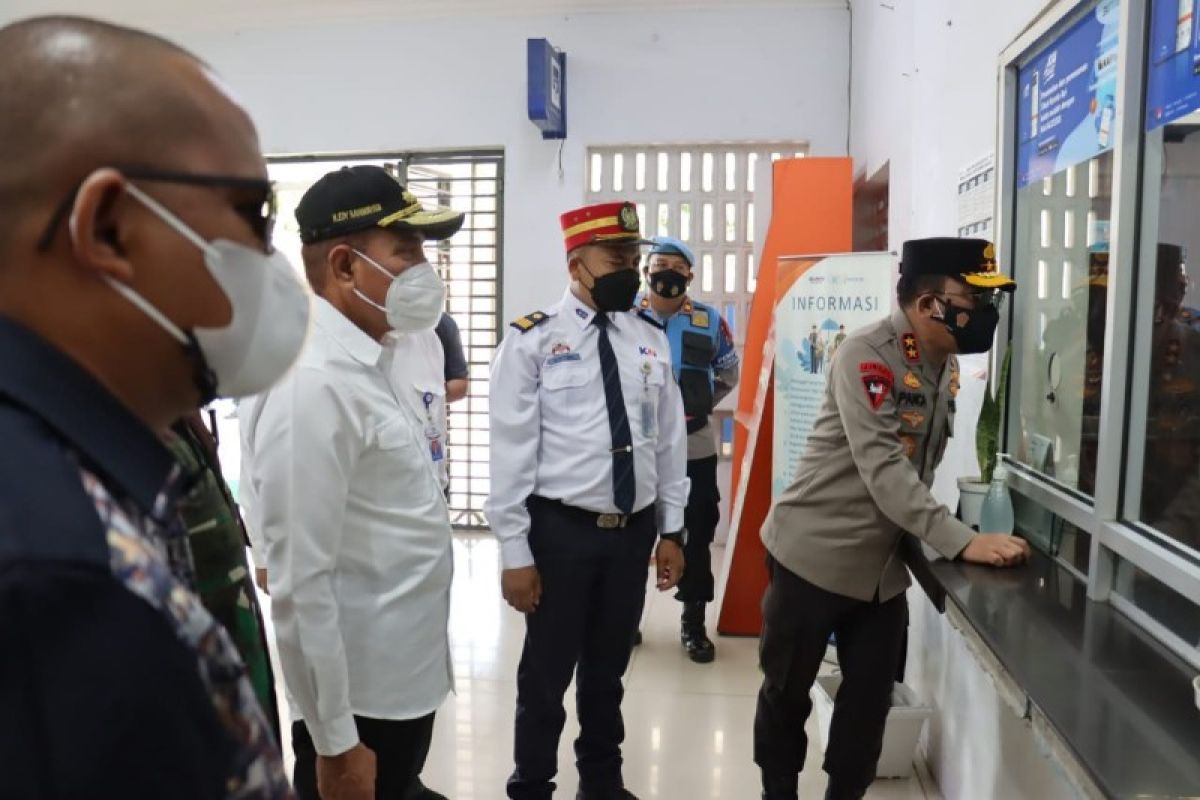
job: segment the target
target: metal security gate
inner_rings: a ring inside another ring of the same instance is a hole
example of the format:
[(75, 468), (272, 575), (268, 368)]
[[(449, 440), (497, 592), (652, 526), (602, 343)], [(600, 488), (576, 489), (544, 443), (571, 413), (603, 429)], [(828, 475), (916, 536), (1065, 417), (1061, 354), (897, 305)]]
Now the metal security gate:
[[(758, 163), (806, 155), (806, 143), (770, 143), (651, 146), (601, 146), (588, 149), (586, 202), (628, 200), (637, 204), (645, 235), (672, 235), (687, 243), (698, 259), (690, 295), (717, 308), (728, 322), (741, 356), (756, 281), (755, 248), (755, 174)], [(722, 421), (722, 454), (727, 457), (732, 453), (731, 406), (736, 393), (719, 406), (716, 414)]]
[(500, 337), (503, 236), (503, 152), (498, 150), (469, 151), (387, 153), (355, 156), (321, 155), (291, 156), (268, 159), (271, 178), (275, 181), (279, 200), (279, 221), (275, 235), (275, 246), (286, 253), (299, 268), (302, 264), (294, 210), (304, 192), (325, 173), (344, 166), (371, 164), (382, 166), (404, 183), (423, 203), (450, 207), (467, 214), (463, 229), (448, 241), (426, 245), (426, 253), (447, 285), (447, 310), (459, 326), (470, 373), (468, 397), (448, 407), (449, 502), (452, 522), (456, 528), (486, 528), (482, 509), (489, 490), (489, 442), (488, 386), (491, 359)]
[(503, 154), (495, 151), (451, 154), (411, 154), (398, 164), (398, 175), (422, 201), (450, 207), (467, 213), (463, 229), (455, 236), (437, 246), (437, 266), (448, 287), (448, 312), (459, 325), (470, 373), (468, 397), (448, 408), (451, 523), (460, 528), (487, 528), (482, 509), (490, 488), (489, 473), (490, 441), (488, 395), (491, 361), (500, 336), (503, 182)]

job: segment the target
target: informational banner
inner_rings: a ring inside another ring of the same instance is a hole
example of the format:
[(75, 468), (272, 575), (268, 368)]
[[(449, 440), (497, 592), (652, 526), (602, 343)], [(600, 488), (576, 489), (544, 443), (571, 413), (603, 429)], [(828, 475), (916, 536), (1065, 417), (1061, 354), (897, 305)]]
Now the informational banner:
[(1094, 9), (1059, 35), (1035, 58), (1019, 70), (1017, 183), (1020, 188), (1090, 159), (1112, 148), (1115, 140), (1116, 90), (1119, 35), (1119, 0), (1101, 0)]
[(1170, 123), (1200, 108), (1200, 27), (1197, 23), (1198, 0), (1152, 0), (1151, 38), (1148, 70), (1146, 128), (1151, 131)]
[(779, 258), (779, 284), (774, 325), (775, 353), (775, 391), (772, 487), (775, 498), (789, 485), (805, 449), (811, 430), (823, 403), (830, 364), (850, 332), (890, 315), (896, 260), (894, 253), (854, 253), (839, 255)]

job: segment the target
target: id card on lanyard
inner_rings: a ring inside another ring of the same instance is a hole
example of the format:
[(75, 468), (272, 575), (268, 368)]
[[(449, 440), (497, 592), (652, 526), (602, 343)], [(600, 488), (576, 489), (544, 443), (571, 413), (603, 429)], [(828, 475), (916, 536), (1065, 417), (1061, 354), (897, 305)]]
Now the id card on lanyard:
[(424, 433), (429, 445), (432, 461), (436, 463), (443, 461), (445, 457), (441, 431), (436, 424), (432, 412), (432, 405), (436, 396), (431, 392), (424, 392), (422, 399), (425, 408), (426, 422)]
[(642, 394), (640, 408), (642, 435), (649, 439), (655, 438), (657, 434), (653, 390), (652, 386), (649, 381), (653, 368), (649, 361), (644, 361), (641, 366), (643, 381)]

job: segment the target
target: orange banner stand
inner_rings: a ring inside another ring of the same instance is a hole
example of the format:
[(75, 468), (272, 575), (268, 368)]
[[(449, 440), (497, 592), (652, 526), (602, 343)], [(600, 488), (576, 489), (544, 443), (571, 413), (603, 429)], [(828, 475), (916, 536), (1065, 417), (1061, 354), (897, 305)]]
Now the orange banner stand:
[(853, 187), (852, 159), (846, 158), (802, 158), (776, 161), (773, 166), (771, 219), (760, 262), (747, 332), (735, 422), (731, 516), (724, 577), (717, 628), (720, 634), (758, 636), (762, 626), (760, 601), (766, 587), (765, 550), (758, 535), (771, 505), (773, 414), (773, 315), (779, 292), (777, 261), (782, 255), (829, 254), (852, 251)]

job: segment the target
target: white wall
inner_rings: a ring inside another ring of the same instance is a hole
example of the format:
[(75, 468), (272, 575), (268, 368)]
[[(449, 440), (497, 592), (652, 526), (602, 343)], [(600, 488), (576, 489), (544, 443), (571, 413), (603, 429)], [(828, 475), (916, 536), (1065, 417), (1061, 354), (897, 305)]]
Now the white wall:
[[(908, 238), (956, 234), (958, 170), (996, 147), (999, 54), (1041, 10), (1045, 0), (888, 0), (854, 0), (853, 101), (851, 116), (851, 151), (858, 169), (871, 173), (891, 161), (889, 236), (895, 250)], [(908, 681), (922, 698), (933, 701), (938, 711), (921, 745), (942, 793), (949, 800), (993, 798), (1038, 800), (1073, 796), (1058, 767), (1041, 752), (1027, 726), (1002, 700), (985, 667), (971, 655), (962, 635), (937, 613), (919, 589), (910, 593), (911, 618)], [(935, 483), (935, 494), (948, 505), (957, 502), (956, 477), (979, 473), (974, 453), (974, 426), (982, 396), (986, 358), (963, 358), (964, 377), (955, 437)]]
[[(111, 0), (100, 13), (108, 18), (146, 25), (181, 42), (212, 63), (252, 110), (267, 153), (503, 147), (506, 154), (504, 313), (508, 319), (558, 299), (565, 282), (558, 214), (583, 202), (585, 148), (590, 144), (781, 140), (809, 140), (813, 155), (844, 155), (847, 138), (848, 13), (830, 2), (730, 3), (727, 10), (697, 9), (658, 11), (614, 4), (615, 12), (425, 18), (387, 14), (384, 4), (373, 4), (370, 17), (339, 18), (339, 3), (329, 3), (323, 19), (306, 3), (304, 14), (227, 13), (217, 22), (195, 2), (185, 11), (160, 12), (147, 20), (139, 0)], [(545, 37), (568, 54), (568, 137), (562, 154), (563, 178), (558, 177), (559, 142), (545, 142), (526, 115), (526, 38)], [(0, 22), (45, 3), (17, 0), (16, 9), (0, 11)]]

